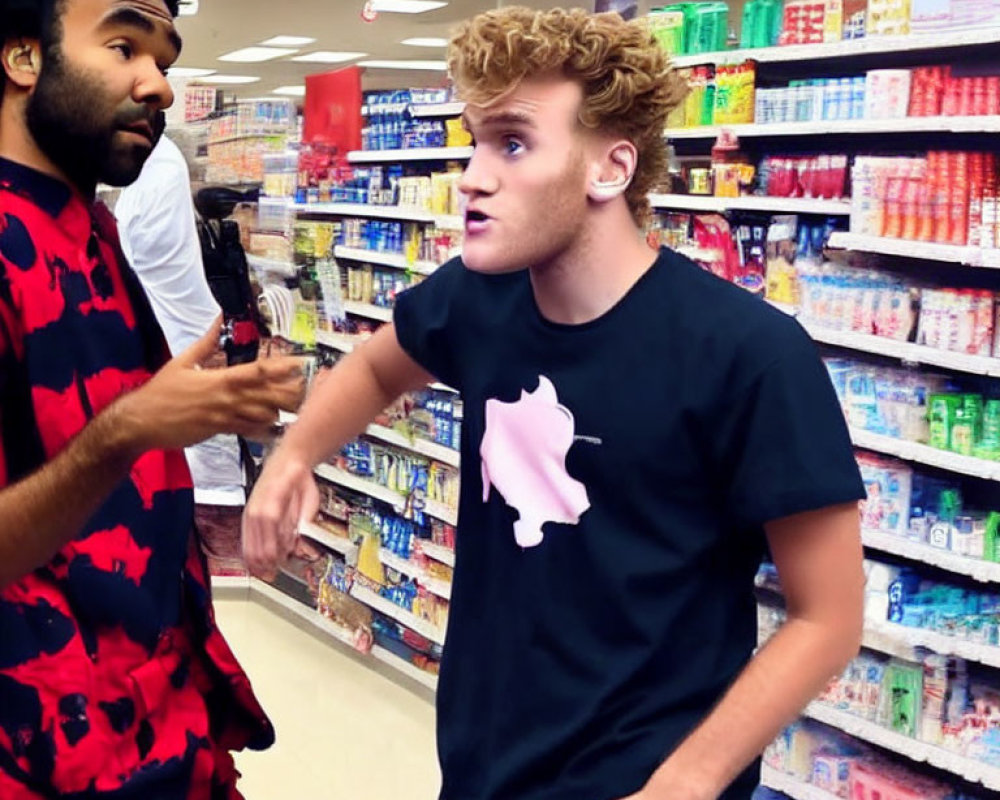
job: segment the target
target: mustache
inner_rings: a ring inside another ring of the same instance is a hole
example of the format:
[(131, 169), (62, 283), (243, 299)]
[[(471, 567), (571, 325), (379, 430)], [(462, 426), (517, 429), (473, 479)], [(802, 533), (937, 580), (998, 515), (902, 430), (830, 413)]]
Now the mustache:
[(162, 127), (162, 123), (158, 123), (157, 118), (159, 114), (142, 105), (134, 105), (128, 108), (120, 110), (115, 114), (113, 122), (115, 127), (127, 127), (143, 122), (147, 123), (155, 130)]

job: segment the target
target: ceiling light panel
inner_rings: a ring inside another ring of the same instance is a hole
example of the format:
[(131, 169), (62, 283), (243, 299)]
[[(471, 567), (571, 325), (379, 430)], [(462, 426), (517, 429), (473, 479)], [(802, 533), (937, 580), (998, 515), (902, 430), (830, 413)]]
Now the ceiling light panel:
[(173, 66), (168, 69), (168, 76), (175, 78), (200, 78), (215, 74), (218, 71), (211, 69)]
[(263, 46), (272, 47), (281, 47), (298, 48), (315, 43), (316, 39), (311, 37), (291, 36), (280, 35), (259, 43)]
[(360, 52), (334, 51), (317, 51), (294, 57), (292, 60), (297, 62), (320, 63), (341, 63), (365, 57), (368, 53)]
[(372, 6), (374, 11), (382, 13), (409, 13), (411, 14), (422, 13), (444, 7), (449, 3), (435, 0), (373, 0)]
[(306, 91), (305, 86), (293, 85), (283, 86), (277, 88), (272, 91), (272, 94), (285, 96), (300, 97), (304, 97)]
[(218, 60), (226, 62), (251, 63), (257, 63), (271, 60), (285, 56), (291, 55), (297, 52), (297, 48), (284, 48), (262, 47), (247, 47), (219, 56)]
[(401, 44), (410, 46), (434, 48), (442, 48), (448, 45), (448, 40), (444, 38), (426, 37), (416, 37), (403, 40)]
[(444, 61), (424, 60), (369, 60), (359, 62), (358, 65), (366, 68), (383, 69), (417, 70), (438, 71), (447, 71), (447, 63)]
[(216, 74), (207, 77), (198, 79), (199, 83), (212, 84), (248, 84), (258, 82), (262, 78), (255, 76), (244, 76), (220, 74)]

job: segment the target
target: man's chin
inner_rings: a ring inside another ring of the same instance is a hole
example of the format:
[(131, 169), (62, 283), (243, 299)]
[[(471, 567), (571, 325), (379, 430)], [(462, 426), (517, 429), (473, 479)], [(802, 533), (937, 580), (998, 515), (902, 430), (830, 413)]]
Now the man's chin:
[(486, 252), (479, 247), (465, 245), (463, 249), (462, 260), (465, 267), (471, 271), (486, 274), (501, 274), (515, 272), (524, 268), (524, 264), (512, 262), (509, 256), (502, 254)]
[(108, 161), (103, 167), (100, 174), (100, 181), (112, 187), (122, 187), (130, 185), (138, 178), (151, 151), (149, 148), (136, 147), (129, 155), (122, 154)]

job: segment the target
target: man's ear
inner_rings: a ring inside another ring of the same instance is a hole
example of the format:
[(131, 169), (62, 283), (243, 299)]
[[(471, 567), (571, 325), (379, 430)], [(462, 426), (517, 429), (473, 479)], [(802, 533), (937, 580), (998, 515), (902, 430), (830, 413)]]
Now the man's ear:
[(41, 46), (38, 39), (12, 39), (4, 43), (3, 48), (0, 52), (0, 61), (8, 81), (23, 89), (32, 89), (36, 83), (41, 66)]
[(595, 167), (588, 186), (588, 195), (594, 202), (606, 202), (623, 195), (630, 185), (634, 176), (638, 159), (637, 149), (633, 143), (627, 140), (615, 140), (608, 145), (599, 163)]

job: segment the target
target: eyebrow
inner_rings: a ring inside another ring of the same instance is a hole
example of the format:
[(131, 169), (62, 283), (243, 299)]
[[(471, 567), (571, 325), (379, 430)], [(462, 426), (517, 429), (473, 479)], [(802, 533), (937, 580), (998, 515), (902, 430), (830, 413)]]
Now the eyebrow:
[[(109, 13), (102, 21), (100, 25), (101, 28), (109, 28), (118, 26), (136, 29), (148, 34), (155, 34), (156, 26), (147, 16), (132, 8), (117, 8)], [(178, 33), (172, 27), (167, 34), (179, 57), (183, 45), (182, 40)]]
[[(523, 125), (530, 128), (537, 128), (534, 118), (523, 112), (509, 110), (496, 112), (491, 114), (487, 113), (478, 123), (479, 127), (484, 127), (492, 125), (512, 124), (517, 125)], [(463, 114), (462, 119), (463, 125), (468, 129), (472, 129), (472, 122), (466, 114)]]

